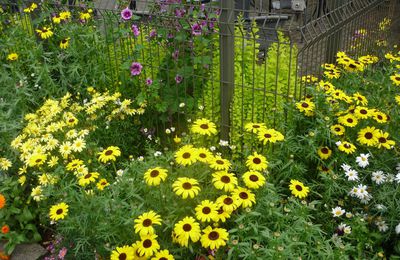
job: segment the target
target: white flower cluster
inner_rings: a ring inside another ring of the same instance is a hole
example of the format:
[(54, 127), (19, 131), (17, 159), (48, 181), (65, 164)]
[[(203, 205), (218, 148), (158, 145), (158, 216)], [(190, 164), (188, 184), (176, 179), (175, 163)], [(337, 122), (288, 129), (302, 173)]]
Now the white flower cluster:
[(358, 186), (354, 186), (349, 193), (350, 196), (360, 199), (363, 204), (367, 204), (372, 198), (372, 196), (368, 193), (367, 189), (369, 188), (366, 185), (360, 184)]
[(377, 226), (379, 231), (382, 232), (386, 232), (389, 228), (387, 224), (386, 225), (385, 221), (381, 220), (379, 221), (375, 221), (375, 225)]
[(400, 163), (398, 163), (396, 167), (397, 173), (394, 179), (396, 182), (396, 183), (400, 184)]

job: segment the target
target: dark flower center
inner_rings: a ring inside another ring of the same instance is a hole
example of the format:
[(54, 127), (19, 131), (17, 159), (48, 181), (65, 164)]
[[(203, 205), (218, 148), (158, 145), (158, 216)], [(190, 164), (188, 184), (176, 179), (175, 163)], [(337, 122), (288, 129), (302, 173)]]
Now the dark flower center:
[(76, 120), (72, 118), (67, 121), (71, 123), (72, 123)]
[(365, 114), (369, 113), (364, 109), (363, 109), (359, 111), (361, 112), (360, 113), (365, 115)]
[(349, 64), (349, 67), (353, 69), (358, 67), (354, 64)]
[(68, 40), (64, 39), (60, 42), (62, 42), (64, 44), (68, 42)]
[(322, 153), (324, 154), (328, 154), (329, 153), (329, 149), (325, 147), (324, 146), (321, 150)]
[(382, 120), (384, 118), (380, 115), (379, 115), (376, 117), (380, 120)]
[(222, 165), (224, 164), (224, 161), (222, 160), (216, 160), (216, 163)]
[(270, 134), (264, 134), (264, 137), (267, 138), (271, 138), (273, 136)]
[(223, 176), (222, 176), (220, 180), (224, 183), (230, 183), (230, 177), (225, 175)]
[(203, 207), (202, 212), (204, 214), (209, 214), (211, 211), (212, 210), (208, 207)]
[(378, 139), (380, 143), (386, 143), (387, 141), (388, 140), (384, 137), (381, 137)]
[(109, 156), (113, 154), (113, 151), (111, 150), (107, 150), (105, 153), (106, 156)]
[(127, 258), (127, 257), (126, 253), (121, 253), (118, 258), (120, 260), (126, 260)]
[(224, 204), (229, 205), (231, 205), (233, 203), (233, 199), (229, 197), (228, 197), (223, 200)]
[(143, 224), (144, 227), (148, 227), (152, 225), (152, 220), (148, 219), (145, 219), (142, 224)]
[(204, 129), (208, 129), (210, 127), (206, 124), (202, 124), (201, 123), (200, 128)]
[(258, 125), (253, 125), (253, 128), (260, 128), (260, 126)]
[(63, 213), (63, 209), (58, 209), (56, 212), (57, 215), (59, 215)]
[(340, 132), (341, 130), (341, 128), (337, 127), (336, 126), (335, 131)]
[(215, 231), (213, 231), (208, 234), (208, 238), (211, 240), (217, 240), (219, 237), (219, 233)]
[(186, 182), (182, 184), (182, 187), (186, 190), (190, 190), (192, 188), (192, 184), (188, 182)]
[(248, 195), (246, 192), (240, 192), (239, 195), (240, 198), (246, 200), (244, 199), (248, 199), (249, 196)]
[(152, 170), (150, 174), (151, 178), (152, 176), (153, 178), (158, 176), (159, 175), (159, 171), (157, 170)]
[(184, 226), (182, 227), (185, 232), (187, 232), (191, 231), (192, 227), (191, 225), (186, 223), (187, 224), (182, 225)]
[(351, 147), (350, 144), (346, 144), (348, 143), (344, 144), (344, 147), (348, 149)]
[(168, 260), (168, 259), (164, 257), (160, 257), (162, 258), (159, 258), (159, 260)]
[(260, 179), (259, 178), (257, 175), (251, 175), (249, 178), (251, 181), (256, 182)]
[(297, 191), (302, 191), (303, 189), (301, 185), (296, 185), (295, 187)]
[(182, 156), (185, 160), (186, 159), (190, 158), (191, 154), (189, 152), (185, 152)]
[(304, 102), (300, 105), (304, 108), (305, 108), (309, 107), (309, 104)]
[(47, 29), (43, 29), (42, 32), (43, 33), (47, 33), (49, 31)]
[(38, 163), (42, 161), (43, 160), (39, 158), (34, 161), (37, 163)]
[(369, 132), (365, 133), (364, 137), (367, 139), (371, 139), (373, 136), (373, 134)]
[(86, 174), (84, 178), (86, 179), (90, 179), (89, 178), (93, 176), (91, 175), (93, 174), (89, 173), (87, 174)]
[(144, 248), (150, 248), (152, 245), (152, 241), (149, 239), (145, 239), (147, 240), (144, 240), (142, 244)]
[(352, 118), (348, 118), (347, 121), (349, 123), (353, 123), (353, 119)]
[(397, 81), (400, 81), (400, 77), (397, 76), (393, 78)]
[(207, 157), (205, 153), (200, 153), (199, 156), (201, 158), (206, 158)]
[(261, 163), (261, 159), (259, 158), (254, 158), (253, 161), (254, 164), (260, 164)]

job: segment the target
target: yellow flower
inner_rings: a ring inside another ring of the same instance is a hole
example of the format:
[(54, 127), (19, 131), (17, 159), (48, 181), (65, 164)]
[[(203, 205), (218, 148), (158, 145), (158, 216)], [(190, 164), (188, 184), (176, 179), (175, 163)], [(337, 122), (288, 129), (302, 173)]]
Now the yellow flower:
[(229, 161), (230, 160), (224, 159), (220, 156), (214, 156), (214, 157), (210, 159), (209, 165), (211, 169), (222, 171), (228, 171), (231, 166), (231, 162)]
[(4, 170), (5, 171), (9, 169), (12, 165), (11, 161), (6, 158), (0, 158), (0, 169)]
[(218, 211), (217, 213), (218, 208), (216, 204), (214, 202), (207, 200), (203, 200), (200, 204), (196, 206), (195, 211), (196, 218), (200, 221), (203, 222), (217, 221), (218, 219)]
[(100, 191), (104, 190), (104, 188), (110, 185), (107, 181), (106, 179), (100, 179), (96, 185), (97, 187)]
[(391, 76), (390, 77), (391, 81), (392, 79), (393, 84), (397, 85), (395, 86), (400, 86), (400, 74), (396, 74)]
[(230, 213), (237, 209), (241, 204), (241, 200), (236, 199), (236, 200), (231, 196), (225, 195), (221, 195), (221, 196), (217, 198), (216, 203), (219, 207), (222, 207), (224, 211)]
[(28, 165), (29, 167), (40, 166), (46, 161), (47, 157), (47, 155), (45, 154), (34, 154), (29, 158), (28, 163)]
[(391, 140), (388, 139), (390, 133), (384, 132), (381, 130), (379, 130), (377, 136), (378, 141), (377, 146), (379, 148), (384, 147), (382, 148), (390, 149), (396, 144), (395, 141)]
[(116, 247), (116, 249), (111, 252), (110, 260), (114, 260), (127, 259), (125, 260), (133, 259), (131, 260), (135, 259), (135, 253), (133, 247), (125, 245), (126, 246), (120, 247)]
[(248, 156), (247, 160), (246, 161), (246, 165), (250, 170), (261, 171), (267, 169), (268, 165), (267, 159), (263, 155), (259, 154), (256, 152), (254, 152), (253, 155)]
[(149, 234), (142, 237), (141, 236), (141, 240), (138, 246), (137, 252), (138, 252), (140, 256), (145, 256), (143, 257), (149, 258), (150, 257), (160, 249), (160, 246), (157, 240), (156, 241), (157, 235), (153, 234)]
[(331, 132), (336, 135), (339, 136), (343, 135), (345, 133), (345, 129), (342, 125), (336, 124), (334, 126), (333, 124), (330, 128)]
[(220, 228), (213, 228), (209, 225), (207, 228), (203, 230), (203, 234), (200, 239), (201, 243), (204, 248), (209, 248), (212, 250), (220, 248), (221, 246), (225, 246), (229, 236), (229, 234), (226, 229)]
[(18, 58), (18, 54), (16, 53), (10, 53), (9, 55), (8, 53), (7, 60), (12, 61), (16, 61)]
[(175, 224), (174, 228), (173, 233), (175, 237), (174, 241), (180, 244), (181, 246), (188, 247), (188, 243), (190, 239), (193, 242), (198, 242), (201, 236), (200, 224), (192, 217), (185, 217), (177, 223)]
[(168, 250), (161, 250), (155, 254), (154, 257), (151, 258), (151, 260), (173, 260), (175, 259), (173, 255), (170, 254)]
[(34, 11), (38, 6), (36, 3), (32, 3), (31, 5), (23, 10), (25, 13), (29, 13)]
[(212, 174), (213, 177), (212, 182), (214, 185), (216, 189), (223, 190), (226, 192), (233, 191), (238, 183), (237, 180), (237, 179), (233, 173), (229, 173), (225, 171), (219, 171)]
[(306, 116), (312, 116), (315, 109), (315, 105), (312, 101), (308, 100), (303, 100), (297, 103), (296, 102), (296, 107), (300, 112), (304, 112)]
[(257, 189), (265, 185), (266, 181), (265, 177), (259, 172), (255, 171), (246, 171), (242, 176), (242, 178), (246, 186), (251, 189)]
[(247, 208), (252, 206), (252, 205), (256, 203), (255, 196), (251, 191), (245, 188), (239, 187), (232, 192), (232, 197), (234, 201), (238, 201), (238, 202), (243, 208)]
[(51, 37), (52, 35), (53, 37), (53, 33), (49, 27), (44, 27), (41, 29), (36, 29), (36, 31), (42, 39), (47, 39)]
[(328, 159), (331, 155), (332, 154), (332, 150), (325, 146), (326, 147), (321, 147), (319, 148), (317, 154), (318, 152), (319, 157), (323, 160), (324, 160)]
[(318, 79), (318, 78), (312, 75), (305, 75), (307, 76), (302, 76), (301, 80), (302, 80), (303, 83), (313, 83), (319, 80)]
[(79, 185), (84, 187), (85, 186), (91, 183), (97, 181), (95, 180), (99, 177), (99, 173), (95, 172), (91, 172), (84, 175), (79, 178)]
[(160, 185), (161, 181), (165, 181), (165, 180), (167, 176), (167, 170), (159, 167), (155, 167), (155, 168), (148, 169), (144, 174), (144, 178), (148, 186), (156, 186)]
[(161, 220), (162, 222), (160, 215), (159, 215), (153, 211), (149, 211), (144, 213), (134, 220), (135, 225), (134, 226), (135, 233), (137, 233), (142, 237), (146, 235), (150, 235), (155, 233), (153, 225), (161, 225)]
[(59, 15), (62, 20), (66, 20), (70, 18), (71, 17), (71, 13), (68, 11), (63, 11), (62, 13), (61, 11)]
[(181, 143), (182, 139), (176, 135), (175, 135), (174, 139), (173, 139), (176, 144), (177, 144)]
[(173, 190), (177, 195), (182, 197), (184, 199), (189, 198), (187, 197), (193, 198), (198, 194), (201, 189), (200, 189), (198, 181), (196, 179), (184, 177), (180, 177), (172, 184)]
[(68, 207), (69, 207), (66, 203), (62, 202), (62, 203), (57, 204), (51, 207), (50, 210), (49, 215), (51, 220), (56, 221), (60, 219), (64, 219), (67, 215), (68, 211)]
[(202, 135), (207, 135), (209, 136), (217, 134), (216, 125), (212, 122), (207, 119), (203, 118), (201, 119), (197, 119), (194, 123), (191, 128), (192, 133), (194, 133)]
[(120, 156), (121, 154), (121, 152), (119, 148), (115, 146), (110, 146), (104, 150), (103, 151), (98, 153), (99, 157), (98, 160), (103, 163), (107, 163), (109, 161), (116, 161), (116, 157)]
[(370, 146), (375, 146), (378, 142), (378, 137), (379, 129), (377, 129), (374, 127), (367, 127), (362, 129), (358, 132), (358, 136), (357, 140), (360, 144)]
[(338, 117), (338, 122), (343, 125), (346, 126), (350, 127), (354, 127), (358, 124), (358, 120), (354, 115), (350, 114), (346, 114), (346, 115)]
[(54, 24), (58, 24), (61, 23), (61, 19), (62, 20), (60, 16), (58, 15), (56, 15), (52, 17), (52, 20)]
[(61, 41), (59, 45), (61, 49), (65, 49), (68, 48), (69, 44), (70, 37), (68, 37), (62, 40)]
[(260, 130), (265, 129), (266, 129), (266, 127), (264, 123), (247, 123), (245, 126), (245, 130), (252, 133), (258, 133)]
[(201, 147), (199, 148), (197, 148), (197, 160), (201, 162), (208, 163), (213, 159), (213, 155), (207, 148)]
[(190, 165), (196, 162), (197, 160), (197, 149), (195, 148), (191, 145), (184, 145), (186, 146), (182, 146), (178, 151), (176, 151), (174, 156), (177, 163), (181, 165), (186, 166)]
[(347, 154), (351, 154), (355, 152), (356, 148), (352, 143), (345, 141), (338, 143), (338, 149), (341, 151), (346, 153)]
[(297, 180), (292, 179), (290, 182), (289, 188), (294, 196), (299, 198), (301, 199), (306, 198), (309, 192), (309, 188), (306, 186), (301, 182)]
[(265, 146), (268, 142), (272, 143), (276, 143), (275, 142), (284, 140), (284, 137), (280, 132), (273, 129), (263, 129), (258, 132), (258, 138)]

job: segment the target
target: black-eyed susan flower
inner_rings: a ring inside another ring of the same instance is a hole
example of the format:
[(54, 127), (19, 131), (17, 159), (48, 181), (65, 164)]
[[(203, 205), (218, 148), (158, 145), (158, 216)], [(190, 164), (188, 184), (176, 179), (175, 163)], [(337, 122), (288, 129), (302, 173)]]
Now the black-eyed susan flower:
[(319, 80), (318, 79), (318, 78), (312, 75), (305, 75), (304, 77), (303, 75), (301, 79), (303, 83), (313, 83)]
[(71, 12), (67, 11), (61, 11), (59, 15), (62, 20), (66, 20), (70, 18), (71, 16)]
[(291, 191), (292, 195), (301, 199), (306, 198), (308, 195), (309, 191), (309, 187), (306, 186), (301, 182), (297, 180), (293, 179), (290, 182), (289, 188)]
[(66, 168), (68, 171), (72, 171), (76, 170), (79, 166), (83, 165), (84, 163), (82, 160), (78, 159), (73, 159), (72, 161), (67, 164)]
[(18, 60), (18, 56), (19, 57), (17, 53), (11, 53), (7, 55), (7, 60), (11, 61), (15, 61)]
[(386, 123), (389, 121), (390, 117), (386, 114), (383, 112), (376, 110), (373, 112), (373, 116), (372, 116), (375, 121), (381, 124)]
[(204, 163), (208, 163), (213, 159), (213, 155), (210, 151), (209, 149), (202, 147), (198, 148), (197, 149), (197, 160)]
[(329, 159), (332, 154), (332, 150), (328, 147), (324, 146), (325, 147), (320, 147), (317, 152), (318, 156), (323, 160)]
[(200, 118), (202, 119), (197, 119), (194, 123), (191, 128), (192, 133), (203, 135), (209, 135), (207, 136), (215, 135), (217, 132), (216, 125), (212, 122), (209, 120), (205, 118)]
[(182, 197), (184, 199), (189, 198), (187, 197), (193, 198), (198, 194), (201, 189), (198, 185), (199, 185), (198, 181), (196, 179), (184, 177), (180, 177), (172, 184), (173, 190), (177, 195)]
[(209, 165), (212, 169), (220, 171), (227, 171), (229, 170), (231, 166), (231, 162), (229, 160), (225, 159), (220, 156), (216, 155), (218, 156), (214, 156), (209, 162)]
[(59, 14), (57, 14), (52, 17), (52, 22), (55, 24), (60, 24), (62, 20)]
[(324, 71), (324, 75), (329, 79), (335, 79), (339, 78), (341, 74), (340, 71), (341, 70), (335, 69), (331, 69), (333, 70), (328, 70)]
[(60, 41), (59, 47), (62, 49), (64, 49), (68, 48), (70, 39), (70, 37), (68, 37)]
[(259, 140), (265, 145), (269, 142), (271, 143), (275, 143), (275, 142), (284, 140), (284, 136), (280, 132), (275, 130), (276, 129), (263, 129), (259, 131), (257, 135)]
[(98, 153), (99, 156), (98, 160), (103, 163), (107, 163), (109, 161), (116, 161), (116, 157), (119, 157), (121, 154), (121, 152), (119, 148), (115, 146), (109, 146), (101, 152)]
[(362, 119), (366, 119), (372, 116), (373, 115), (373, 111), (372, 110), (367, 108), (367, 107), (360, 106), (356, 106), (354, 110), (354, 114), (357, 118)]
[(89, 9), (85, 12), (79, 12), (79, 19), (84, 22), (88, 21), (91, 17), (92, 11), (93, 13), (92, 9)]
[(347, 154), (351, 154), (355, 152), (356, 150), (356, 146), (351, 143), (347, 141), (341, 141), (336, 143), (339, 150), (340, 151), (345, 152)]
[(37, 153), (39, 154), (34, 154), (31, 156), (30, 157), (28, 161), (28, 165), (29, 167), (40, 166), (44, 164), (47, 158), (47, 155), (45, 154)]
[(133, 248), (134, 255), (133, 259), (142, 260), (147, 260), (148, 258), (144, 256), (141, 256), (138, 250), (139, 250), (139, 249), (141, 245), (141, 241), (136, 241), (136, 242), (132, 244), (132, 248)]
[(231, 215), (232, 212), (225, 211), (223, 207), (219, 207), (217, 216), (219, 218), (215, 221), (218, 222), (220, 221), (224, 223), (228, 219), (232, 216)]
[(216, 189), (223, 190), (227, 192), (230, 191), (234, 190), (238, 183), (237, 180), (236, 176), (232, 173), (229, 173), (225, 171), (219, 171), (214, 173), (213, 172), (212, 177), (213, 177), (212, 182), (214, 185)]
[(60, 219), (64, 219), (67, 215), (69, 206), (66, 203), (62, 202), (61, 203), (54, 205), (50, 208), (49, 215), (50, 219), (54, 221), (56, 221)]
[(181, 245), (181, 246), (188, 247), (189, 240), (193, 242), (196, 242), (200, 240), (201, 234), (200, 224), (192, 217), (187, 216), (177, 223), (175, 224), (173, 232), (175, 235), (175, 241)]
[(348, 114), (338, 117), (338, 122), (343, 125), (349, 127), (355, 127), (358, 123), (358, 119), (352, 114)]
[(223, 208), (223, 210), (229, 213), (230, 213), (237, 209), (241, 205), (241, 201), (237, 200), (236, 200), (231, 196), (225, 195), (221, 195), (221, 196), (217, 198), (216, 203), (218, 206)]
[(394, 85), (399, 86), (400, 86), (400, 74), (397, 74), (390, 76), (390, 78), (392, 81)]
[(142, 256), (148, 258), (152, 256), (160, 249), (160, 246), (157, 240), (156, 239), (158, 236), (154, 234), (150, 234), (142, 237), (140, 243), (139, 242), (137, 251), (141, 257)]
[(385, 132), (381, 130), (379, 130), (377, 136), (378, 141), (377, 143), (377, 147), (379, 148), (384, 147), (382, 148), (390, 149), (395, 145), (395, 141), (387, 139), (389, 138), (389, 133)]
[(42, 39), (47, 39), (51, 37), (52, 35), (53, 37), (53, 33), (50, 27), (44, 27), (41, 29), (36, 29), (36, 31)]
[(296, 103), (296, 107), (299, 111), (304, 113), (307, 116), (312, 116), (314, 113), (315, 107), (315, 103), (309, 100), (303, 100), (301, 101)]
[(31, 5), (23, 10), (25, 13), (30, 13), (37, 9), (38, 5), (36, 3), (32, 3)]
[(260, 130), (265, 129), (266, 129), (266, 125), (263, 123), (248, 123), (246, 124), (245, 125), (245, 130), (248, 132), (254, 133), (258, 133)]
[(175, 259), (173, 255), (171, 254), (170, 253), (166, 248), (165, 250), (161, 250), (156, 253), (151, 259), (152, 260), (173, 260)]
[(207, 226), (203, 231), (203, 235), (202, 235), (200, 240), (203, 247), (205, 248), (209, 248), (212, 250), (220, 248), (221, 246), (225, 246), (229, 236), (228, 232), (225, 229), (221, 228), (212, 228), (211, 226)]
[(111, 253), (110, 259), (113, 260), (117, 260), (126, 259), (126, 260), (130, 259), (134, 259), (134, 252), (133, 247), (127, 245), (120, 247), (116, 247)]
[(195, 211), (196, 218), (200, 221), (203, 222), (217, 221), (218, 219), (218, 211), (217, 213), (218, 208), (217, 204), (209, 200), (203, 200), (200, 204), (196, 206)]
[(190, 165), (196, 162), (197, 160), (197, 149), (195, 148), (191, 145), (185, 145), (180, 148), (180, 149), (176, 151), (174, 156), (177, 163), (181, 165), (186, 166)]
[(369, 127), (369, 126), (362, 129), (358, 132), (358, 135), (357, 140), (360, 144), (370, 146), (374, 146), (378, 143), (378, 139), (379, 129), (377, 129), (374, 127)]
[(357, 92), (353, 94), (353, 98), (357, 105), (360, 105), (365, 106), (369, 103), (368, 102), (367, 98), (358, 92)]
[(134, 221), (135, 225), (134, 224), (135, 233), (137, 233), (142, 237), (146, 235), (153, 234), (155, 233), (153, 225), (161, 225), (161, 220), (162, 222), (160, 215), (151, 210), (151, 211), (143, 213), (143, 214), (137, 217)]
[(255, 171), (246, 171), (242, 176), (242, 178), (247, 188), (248, 187), (250, 189), (257, 189), (265, 185), (266, 181), (265, 177), (259, 172)]
[(252, 155), (248, 156), (247, 160), (246, 161), (246, 166), (250, 169), (248, 170), (262, 171), (268, 168), (268, 163), (267, 159), (263, 155), (259, 154), (256, 152), (255, 151)]
[(148, 186), (156, 186), (160, 185), (161, 181), (165, 181), (167, 174), (168, 171), (166, 169), (159, 167), (154, 167), (156, 168), (151, 168), (147, 170), (144, 174), (144, 178)]
[(340, 136), (344, 135), (345, 131), (345, 129), (342, 125), (338, 124), (334, 124), (336, 125), (332, 125), (330, 128), (331, 132), (335, 135)]
[(328, 93), (331, 91), (333, 91), (335, 88), (333, 84), (327, 81), (322, 81), (322, 80), (318, 83), (317, 88), (317, 90), (321, 90)]
[(255, 196), (251, 191), (247, 189), (242, 187), (238, 187), (232, 192), (232, 196), (233, 200), (238, 201), (243, 208), (247, 208), (252, 206), (252, 205), (256, 203)]
[(98, 177), (99, 177), (99, 173), (97, 172), (89, 172), (80, 177), (78, 181), (78, 184), (83, 187), (88, 185), (93, 182), (95, 182)]
[(104, 179), (100, 179), (96, 185), (97, 189), (101, 191), (105, 189), (104, 188), (110, 185), (107, 180), (103, 178)]

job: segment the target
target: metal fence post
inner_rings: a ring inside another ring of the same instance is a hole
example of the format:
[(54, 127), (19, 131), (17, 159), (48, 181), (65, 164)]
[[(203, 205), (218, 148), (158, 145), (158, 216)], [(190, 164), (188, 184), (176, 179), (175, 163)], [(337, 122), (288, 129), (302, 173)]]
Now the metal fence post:
[[(339, 29), (335, 31), (330, 35), (329, 35), (327, 39), (326, 60), (327, 63), (335, 63), (336, 59), (336, 53), (340, 50), (340, 46), (342, 35), (342, 28), (339, 28)], [(335, 0), (337, 1), (332, 1), (331, 5), (331, 9), (334, 10), (343, 6), (344, 2), (344, 0)], [(332, 22), (335, 23), (335, 22), (336, 21)]]
[(230, 109), (234, 88), (234, 17), (234, 1), (230, 0), (221, 0), (220, 29), (220, 83), (221, 115), (221, 131), (220, 136), (221, 140), (229, 141), (230, 123)]

